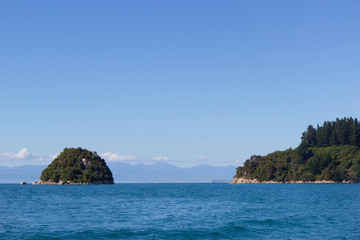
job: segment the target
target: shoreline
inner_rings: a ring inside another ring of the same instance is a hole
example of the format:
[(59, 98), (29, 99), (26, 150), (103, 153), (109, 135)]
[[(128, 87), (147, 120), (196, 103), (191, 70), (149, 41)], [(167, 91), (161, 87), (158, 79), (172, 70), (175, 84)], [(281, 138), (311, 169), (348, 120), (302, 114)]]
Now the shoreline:
[(300, 180), (286, 181), (262, 181), (255, 179), (237, 178), (233, 178), (233, 181), (228, 184), (342, 184), (355, 183), (355, 182), (343, 180), (342, 182), (337, 182), (329, 180), (325, 180), (307, 181)]
[(114, 182), (104, 181), (84, 182), (81, 182), (77, 183), (66, 181), (68, 182), (63, 181), (55, 182), (46, 182), (40, 181), (38, 182), (33, 182), (32, 185), (109, 185), (114, 184)]

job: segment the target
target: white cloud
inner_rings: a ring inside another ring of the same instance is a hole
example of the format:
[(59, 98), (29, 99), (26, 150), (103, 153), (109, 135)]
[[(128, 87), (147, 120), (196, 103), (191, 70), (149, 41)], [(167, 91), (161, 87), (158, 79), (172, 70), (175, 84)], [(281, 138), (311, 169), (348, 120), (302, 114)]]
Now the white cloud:
[(32, 159), (30, 158), (34, 157), (26, 148), (22, 148), (18, 153), (1, 153), (0, 155), (0, 159), (3, 160), (13, 160), (28, 159)]
[(235, 159), (236, 164), (238, 165), (242, 165), (245, 161), (242, 159)]
[(53, 159), (49, 156), (41, 156), (37, 154), (29, 152), (27, 149), (28, 148), (24, 148), (19, 151), (20, 152), (14, 153), (9, 152), (5, 153), (0, 153), (0, 163), (1, 165), (10, 166), (15, 166), (27, 164), (33, 165), (46, 164), (48, 163)]
[(196, 162), (198, 164), (209, 164), (210, 162), (210, 161), (207, 157), (201, 156), (197, 156), (196, 159), (195, 163)]
[(59, 153), (55, 154), (50, 155), (51, 159), (53, 159), (53, 160), (59, 156), (61, 154)]
[(171, 162), (171, 159), (168, 157), (161, 156), (151, 157), (138, 157), (131, 155), (124, 155), (110, 152), (107, 152), (100, 154), (100, 156), (110, 163), (121, 162), (133, 165), (134, 164), (140, 164), (138, 163), (147, 164), (151, 164), (156, 162), (163, 161)]
[(152, 158), (151, 159), (151, 160), (158, 161), (167, 161), (171, 160), (167, 157), (154, 157)]
[[(170, 158), (165, 156), (143, 157), (139, 157), (132, 155), (124, 155), (110, 152), (106, 152), (99, 155), (103, 158), (109, 163), (123, 162), (131, 165), (140, 164), (147, 164), (145, 165), (153, 164), (160, 161), (164, 161), (171, 164), (182, 167), (190, 167), (195, 166), (201, 164), (205, 164), (218, 165), (214, 162), (210, 162), (206, 157), (202, 156), (198, 156), (194, 159), (182, 159)], [(23, 148), (17, 152), (12, 152), (0, 153), (0, 166), (6, 166), (13, 167), (11, 166), (32, 165), (46, 165), (52, 162), (59, 154), (54, 154), (47, 156), (41, 155), (34, 153), (30, 152), (27, 148)], [(235, 160), (237, 164), (234, 164), (238, 166), (243, 161), (239, 159)], [(233, 160), (232, 162), (228, 164), (232, 164), (235, 162)]]
[(115, 153), (107, 152), (99, 155), (103, 158), (110, 162), (124, 162), (128, 161), (137, 160), (137, 158), (136, 156), (128, 155), (120, 155)]

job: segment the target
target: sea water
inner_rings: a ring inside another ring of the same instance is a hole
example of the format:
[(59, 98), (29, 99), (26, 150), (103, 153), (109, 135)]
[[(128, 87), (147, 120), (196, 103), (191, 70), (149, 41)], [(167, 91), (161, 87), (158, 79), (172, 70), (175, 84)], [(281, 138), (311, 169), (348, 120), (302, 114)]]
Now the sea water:
[(0, 239), (360, 239), (360, 184), (268, 184), (240, 185), (218, 184), (132, 184), (64, 186), (0, 184)]

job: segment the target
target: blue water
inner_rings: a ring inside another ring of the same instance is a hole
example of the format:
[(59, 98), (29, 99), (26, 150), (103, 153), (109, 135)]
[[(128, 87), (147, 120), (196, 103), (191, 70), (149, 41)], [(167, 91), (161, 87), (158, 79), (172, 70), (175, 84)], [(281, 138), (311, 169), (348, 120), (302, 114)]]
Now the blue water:
[(263, 184), (247, 185), (211, 184), (127, 184), (80, 186), (54, 186), (1, 184), (0, 189), (0, 239), (307, 239), (360, 239), (360, 184), (283, 184), (267, 185)]

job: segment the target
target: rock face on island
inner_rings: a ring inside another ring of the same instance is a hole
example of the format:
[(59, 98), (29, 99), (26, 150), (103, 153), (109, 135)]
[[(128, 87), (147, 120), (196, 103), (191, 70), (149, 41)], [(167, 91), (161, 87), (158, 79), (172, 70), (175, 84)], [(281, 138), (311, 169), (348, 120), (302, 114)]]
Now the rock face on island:
[(331, 122), (324, 122), (324, 126), (317, 126), (316, 129), (310, 125), (302, 135), (301, 142), (299, 146), (295, 149), (290, 149), (283, 151), (279, 151), (263, 156), (255, 155), (245, 161), (244, 165), (237, 168), (236, 174), (231, 184), (266, 183), (360, 183), (360, 122), (356, 119), (348, 118), (344, 118)]
[(114, 184), (112, 173), (108, 167), (105, 162), (96, 152), (92, 152), (85, 149), (80, 148), (65, 148), (61, 154), (56, 158), (53, 161), (47, 168), (43, 170), (40, 179), (42, 180), (39, 182), (35, 182), (32, 184), (60, 185), (63, 184)]

